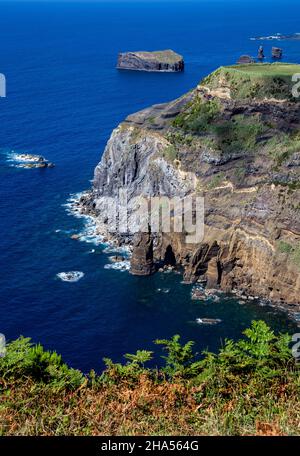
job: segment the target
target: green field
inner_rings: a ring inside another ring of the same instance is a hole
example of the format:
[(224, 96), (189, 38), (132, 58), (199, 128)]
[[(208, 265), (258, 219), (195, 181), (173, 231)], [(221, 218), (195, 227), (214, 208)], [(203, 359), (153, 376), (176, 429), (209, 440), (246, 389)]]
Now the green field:
[(259, 63), (257, 64), (233, 65), (234, 66), (222, 67), (229, 71), (232, 70), (235, 72), (240, 72), (249, 76), (263, 77), (267, 76), (276, 77), (289, 77), (296, 73), (300, 73), (300, 65), (296, 64), (282, 63), (271, 63), (273, 64), (268, 63), (264, 64), (265, 63)]

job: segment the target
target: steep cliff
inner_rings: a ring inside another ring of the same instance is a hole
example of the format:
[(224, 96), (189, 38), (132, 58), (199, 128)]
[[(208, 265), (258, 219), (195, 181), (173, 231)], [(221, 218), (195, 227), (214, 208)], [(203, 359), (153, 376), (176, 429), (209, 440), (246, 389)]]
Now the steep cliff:
[[(221, 68), (202, 81), (199, 86), (180, 98), (169, 103), (157, 105), (130, 116), (113, 132), (100, 162), (95, 170), (93, 189), (81, 199), (82, 210), (97, 215), (103, 213), (103, 197), (117, 197), (119, 189), (127, 189), (129, 205), (135, 197), (163, 195), (182, 198), (187, 195), (200, 195), (205, 197), (205, 239), (199, 244), (187, 244), (183, 233), (160, 233), (154, 241), (154, 257), (167, 265), (171, 258), (184, 267), (185, 281), (207, 280), (209, 287), (219, 286), (226, 291), (238, 290), (243, 294), (267, 298), (296, 310), (300, 308), (300, 104), (291, 94), (292, 74), (300, 72), (300, 66), (283, 64), (254, 64)], [(124, 236), (130, 243), (130, 236)]]

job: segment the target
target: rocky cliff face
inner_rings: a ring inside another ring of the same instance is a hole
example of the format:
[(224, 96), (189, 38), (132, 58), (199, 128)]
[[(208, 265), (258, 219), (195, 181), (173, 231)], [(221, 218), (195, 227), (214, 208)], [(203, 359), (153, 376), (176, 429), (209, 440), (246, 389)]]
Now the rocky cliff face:
[[(300, 309), (300, 134), (300, 103), (290, 97), (289, 75), (298, 68), (278, 64), (261, 66), (264, 72), (256, 70), (256, 65), (246, 66), (232, 67), (219, 70), (204, 80), (197, 88), (173, 102), (154, 106), (129, 117), (113, 132), (102, 158), (95, 171), (93, 190), (81, 200), (83, 211), (97, 215), (103, 212), (103, 196), (117, 196), (119, 189), (126, 189), (130, 206), (135, 197), (163, 195), (182, 198), (187, 195), (200, 195), (205, 197), (205, 234), (201, 244), (187, 244), (183, 233), (159, 233), (154, 241), (154, 259), (167, 264), (175, 262), (183, 267), (185, 281), (206, 280), (209, 287), (220, 287), (226, 291), (238, 290), (246, 295), (260, 296), (290, 307), (295, 310)], [(139, 254), (133, 256), (134, 268), (138, 268)], [(124, 235), (128, 243), (132, 238)]]
[(180, 72), (184, 70), (184, 62), (182, 56), (178, 54), (171, 50), (161, 51), (147, 52), (143, 51), (135, 52), (125, 52), (119, 54), (118, 59), (117, 68), (119, 69), (134, 70), (138, 71), (169, 72)]

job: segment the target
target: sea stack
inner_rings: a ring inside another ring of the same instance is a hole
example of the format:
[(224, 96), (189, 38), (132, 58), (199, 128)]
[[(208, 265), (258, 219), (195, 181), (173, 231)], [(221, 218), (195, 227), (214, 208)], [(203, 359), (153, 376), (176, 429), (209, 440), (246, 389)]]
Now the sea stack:
[(172, 50), (166, 50), (162, 51), (147, 52), (145, 51), (132, 52), (128, 52), (120, 53), (118, 57), (117, 69), (132, 70), (140, 71), (159, 72), (180, 72), (184, 70), (184, 61), (182, 56), (176, 53)]
[(141, 276), (149, 276), (155, 272), (155, 268), (153, 260), (153, 239), (149, 227), (149, 231), (145, 233), (137, 233), (134, 240), (133, 245), (133, 251), (131, 259), (131, 265), (130, 270), (131, 274)]
[(275, 59), (281, 59), (283, 55), (283, 50), (280, 48), (276, 47), (272, 47), (272, 58)]
[(264, 53), (264, 49), (263, 46), (260, 46), (258, 50), (258, 60), (263, 60), (265, 57)]

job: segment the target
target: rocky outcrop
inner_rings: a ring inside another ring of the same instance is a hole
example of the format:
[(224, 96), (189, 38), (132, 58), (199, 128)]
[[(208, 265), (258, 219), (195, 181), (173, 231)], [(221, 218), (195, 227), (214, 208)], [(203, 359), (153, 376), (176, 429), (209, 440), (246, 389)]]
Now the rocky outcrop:
[(263, 46), (260, 46), (258, 50), (258, 60), (263, 60), (265, 57), (264, 53), (264, 49)]
[[(170, 197), (203, 196), (205, 204), (205, 227), (203, 241), (194, 244), (188, 243), (184, 232), (162, 232), (140, 235), (134, 240), (132, 272), (141, 275), (153, 273), (154, 263), (183, 266), (185, 282), (203, 281), (211, 288), (219, 287), (226, 291), (238, 290), (248, 296), (260, 296), (296, 310), (300, 310), (300, 117), (300, 102), (290, 99), (290, 75), (300, 71), (300, 67), (277, 64), (267, 65), (263, 64), (260, 71), (251, 73), (249, 66), (222, 68), (203, 80), (194, 90), (172, 102), (153, 106), (130, 116), (113, 132), (95, 172), (92, 190), (84, 196), (81, 202), (82, 211), (98, 216), (103, 213), (103, 196), (118, 198), (119, 189), (126, 190), (129, 208), (129, 220), (134, 212), (134, 200), (139, 197), (165, 196)], [(132, 244), (132, 236), (115, 234), (124, 239)], [(263, 72), (267, 75), (264, 83)]]
[(281, 59), (283, 55), (283, 50), (280, 48), (276, 47), (272, 47), (272, 58), (275, 59)]
[(181, 55), (178, 54), (171, 50), (161, 51), (147, 52), (143, 51), (135, 52), (125, 52), (119, 54), (118, 59), (117, 68), (120, 69), (141, 71), (164, 72), (180, 72), (184, 70), (184, 61)]
[(56, 165), (50, 162), (42, 156), (24, 153), (18, 153), (12, 152), (9, 156), (10, 160), (14, 162), (16, 167), (21, 168), (31, 169), (42, 168), (52, 168)]
[(254, 63), (254, 59), (251, 56), (247, 55), (244, 55), (240, 56), (240, 57), (237, 62), (239, 64), (247, 64)]
[(155, 268), (153, 258), (153, 238), (149, 229), (148, 233), (138, 233), (135, 237), (133, 241), (133, 249), (131, 261), (131, 266), (130, 270), (131, 274), (141, 276), (149, 276), (155, 272)]

